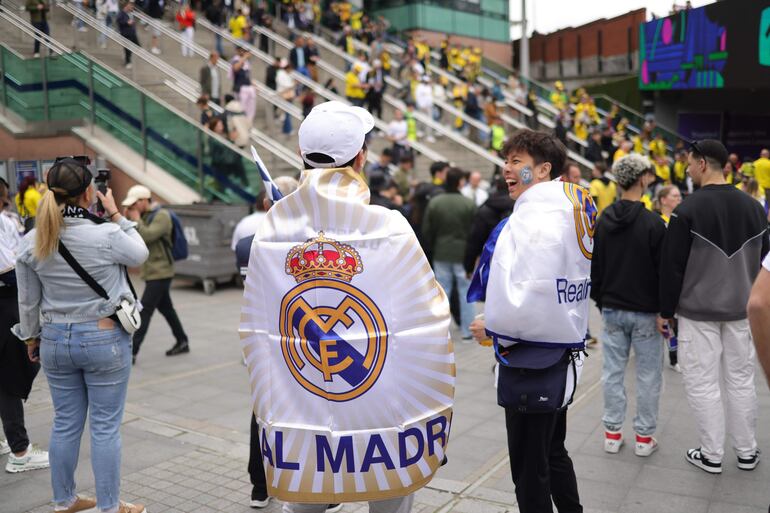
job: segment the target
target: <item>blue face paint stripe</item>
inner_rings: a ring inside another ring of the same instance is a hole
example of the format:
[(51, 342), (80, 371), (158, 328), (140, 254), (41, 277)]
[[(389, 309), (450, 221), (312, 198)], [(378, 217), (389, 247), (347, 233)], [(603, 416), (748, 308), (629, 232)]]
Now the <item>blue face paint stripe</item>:
[(525, 185), (530, 185), (533, 181), (533, 176), (532, 169), (528, 166), (526, 166), (521, 169), (519, 173), (521, 181)]

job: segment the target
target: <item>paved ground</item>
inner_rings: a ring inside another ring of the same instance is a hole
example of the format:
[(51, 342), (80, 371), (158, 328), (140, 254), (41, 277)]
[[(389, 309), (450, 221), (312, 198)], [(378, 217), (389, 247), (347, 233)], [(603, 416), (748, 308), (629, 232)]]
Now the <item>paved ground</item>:
[[(241, 290), (228, 287), (209, 297), (187, 283), (177, 283), (173, 296), (194, 348), (190, 354), (168, 359), (162, 354), (172, 343), (170, 331), (161, 316), (155, 317), (130, 383), (123, 430), (123, 498), (147, 503), (149, 513), (246, 512), (250, 487), (245, 467), (248, 455), (249, 412), (247, 375), (240, 361), (237, 331)], [(722, 476), (711, 476), (688, 465), (683, 458), (685, 449), (697, 444), (695, 427), (683, 393), (680, 376), (666, 368), (658, 434), (661, 449), (648, 459), (636, 458), (628, 446), (617, 455), (606, 455), (602, 449), (600, 366), (601, 351), (592, 350), (575, 405), (570, 409), (568, 443), (578, 475), (581, 498), (587, 513), (633, 512), (678, 513), (765, 513), (770, 503), (770, 464), (764, 461), (755, 472), (739, 472), (732, 454), (727, 453)], [(418, 493), (414, 512), (494, 513), (517, 510), (506, 458), (504, 421), (492, 387), (492, 358), (489, 349), (472, 344), (457, 344), (458, 367), (456, 405), (447, 465), (441, 469), (429, 486)], [(50, 512), (50, 472), (44, 470), (15, 475), (0, 473), (0, 513)], [(47, 386), (41, 372), (26, 408), (27, 422), (33, 441), (47, 448), (52, 412)], [(770, 394), (765, 383), (758, 379), (760, 396), (759, 443), (762, 448), (770, 448)], [(77, 477), (80, 490), (93, 494), (87, 432), (81, 448), (81, 462)], [(367, 511), (362, 504), (348, 504), (345, 512)], [(599, 331), (598, 316), (593, 312), (592, 329)], [(276, 502), (265, 511), (273, 513), (281, 510)], [(633, 395), (632, 375), (628, 375), (629, 395)], [(628, 438), (634, 435), (629, 424), (625, 431)]]

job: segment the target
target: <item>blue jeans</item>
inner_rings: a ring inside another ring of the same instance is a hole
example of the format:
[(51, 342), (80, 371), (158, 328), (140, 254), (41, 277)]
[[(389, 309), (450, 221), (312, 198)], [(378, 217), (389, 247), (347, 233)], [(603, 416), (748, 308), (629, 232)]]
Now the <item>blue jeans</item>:
[(286, 135), (291, 134), (292, 130), (292, 123), (290, 113), (286, 112), (282, 127), (282, 133)]
[(460, 326), (463, 339), (472, 336), (469, 327), (475, 315), (474, 305), (467, 302), (467, 294), (470, 282), (467, 277), (462, 263), (435, 261), (433, 262), (435, 277), (446, 293), (448, 297), (454, 284), (456, 284), (460, 305)]
[(225, 55), (222, 42), (222, 37), (219, 33), (215, 33), (215, 41), (216, 49), (217, 53), (221, 56)]
[(119, 504), (121, 450), (120, 424), (122, 420), (131, 365), (131, 338), (120, 326), (110, 329), (99, 329), (97, 321), (67, 324), (47, 324), (43, 326), (40, 350), (41, 363), (48, 381), (54, 409), (54, 418), (49, 453), (54, 502), (60, 505), (68, 505), (76, 497), (75, 471), (78, 463), (80, 442), (87, 414), (90, 420), (91, 457), (96, 489), (97, 505), (102, 511), (114, 508)]
[(604, 414), (602, 419), (606, 429), (612, 431), (620, 431), (624, 421), (627, 403), (624, 382), (624, 377), (631, 347), (635, 352), (637, 382), (636, 386), (637, 414), (634, 418), (634, 430), (641, 436), (651, 436), (656, 430), (662, 377), (664, 349), (663, 338), (657, 331), (655, 314), (610, 309), (604, 307), (602, 314), (604, 324), (602, 336), (603, 358), (603, 372), (602, 377), (604, 396)]
[[(104, 26), (108, 29), (112, 28), (117, 16), (116, 14), (107, 12), (105, 16), (104, 22)], [(98, 44), (102, 45), (106, 44), (107, 40), (107, 35), (101, 31), (98, 36)]]

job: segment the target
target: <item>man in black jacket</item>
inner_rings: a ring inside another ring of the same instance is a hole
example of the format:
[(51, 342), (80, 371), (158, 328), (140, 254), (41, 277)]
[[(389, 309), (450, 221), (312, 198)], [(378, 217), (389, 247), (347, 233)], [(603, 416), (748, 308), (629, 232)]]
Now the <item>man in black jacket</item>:
[[(691, 144), (688, 156), (688, 171), (698, 190), (683, 201), (672, 214), (662, 250), (660, 291), (661, 295), (661, 316), (669, 320), (676, 313), (679, 319), (678, 350), (686, 394), (699, 428), (701, 446), (687, 451), (687, 461), (707, 472), (717, 474), (722, 472), (726, 419), (738, 460), (738, 469), (753, 470), (759, 461), (755, 432), (757, 402), (754, 378), (754, 349), (750, 336), (746, 306), (752, 284), (759, 271), (762, 258), (768, 251), (767, 221), (764, 210), (756, 200), (726, 182), (722, 171), (728, 159), (728, 152), (720, 141), (703, 140)], [(722, 386), (726, 390), (727, 417), (721, 397)]]
[[(117, 16), (116, 21), (120, 35), (127, 39), (138, 46), (140, 45), (137, 36), (134, 17), (132, 13), (135, 7), (135, 4), (133, 0), (129, 0)], [(132, 51), (125, 47), (124, 52), (124, 63), (126, 68), (129, 69), (132, 67), (131, 61)]]
[(631, 154), (620, 159), (613, 165), (613, 172), (622, 190), (621, 200), (609, 206), (599, 218), (594, 238), (594, 248), (591, 269), (591, 297), (601, 309), (604, 327), (602, 332), (604, 409), (603, 420), (605, 432), (604, 450), (609, 453), (618, 453), (623, 443), (622, 428), (626, 412), (625, 371), (632, 346), (636, 359), (636, 378), (637, 414), (634, 419), (634, 429), (636, 433), (635, 452), (636, 456), (648, 456), (657, 449), (657, 442), (653, 435), (656, 431), (659, 398), (662, 380), (663, 342), (655, 324), (660, 310), (658, 289), (660, 253), (666, 229), (661, 217), (645, 208), (641, 201), (642, 193), (656, 179), (650, 161), (641, 155)]
[(602, 153), (602, 134), (600, 130), (596, 129), (591, 132), (591, 134), (586, 151), (585, 152), (585, 158), (593, 163), (602, 161), (603, 162), (606, 160)]

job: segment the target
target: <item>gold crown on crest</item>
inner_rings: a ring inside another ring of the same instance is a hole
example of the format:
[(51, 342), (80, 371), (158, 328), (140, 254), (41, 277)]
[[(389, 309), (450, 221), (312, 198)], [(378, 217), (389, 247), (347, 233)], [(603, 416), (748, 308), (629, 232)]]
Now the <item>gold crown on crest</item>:
[(293, 247), (287, 256), (285, 272), (294, 276), (297, 284), (313, 278), (333, 278), (350, 282), (355, 275), (363, 272), (363, 265), (359, 254), (353, 247), (325, 237), (323, 232), (319, 232), (319, 236), (308, 240), (303, 244)]

